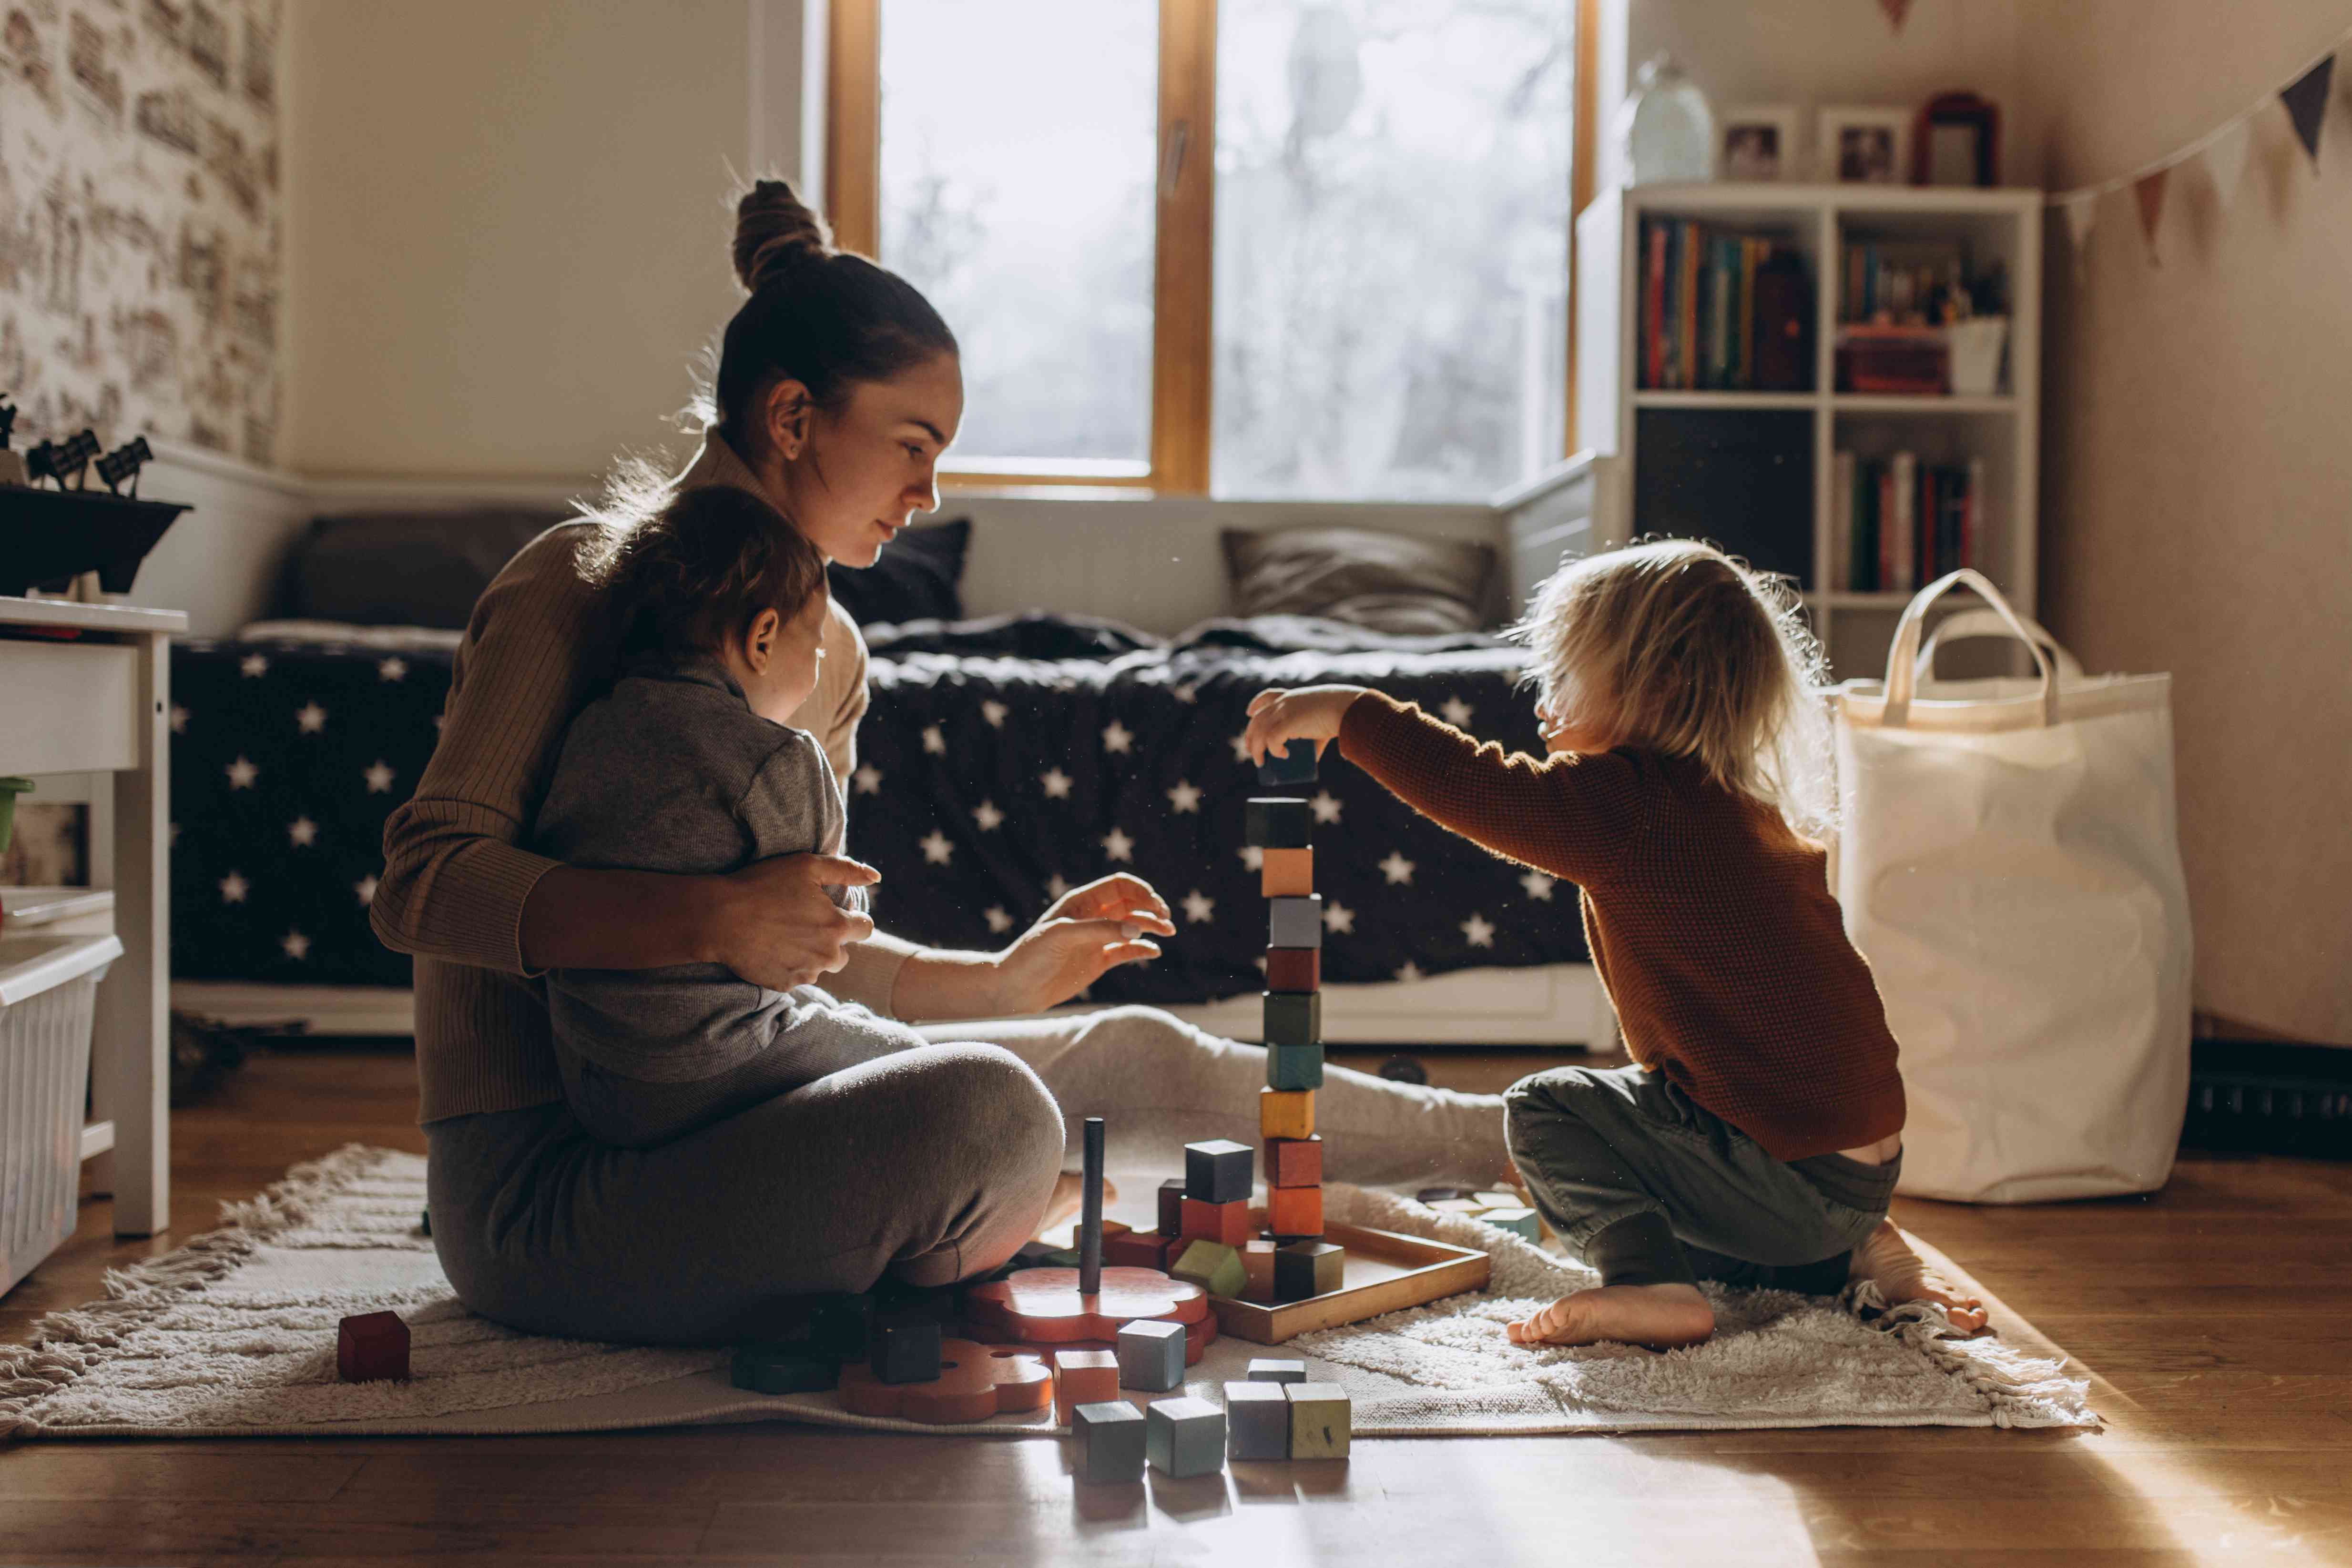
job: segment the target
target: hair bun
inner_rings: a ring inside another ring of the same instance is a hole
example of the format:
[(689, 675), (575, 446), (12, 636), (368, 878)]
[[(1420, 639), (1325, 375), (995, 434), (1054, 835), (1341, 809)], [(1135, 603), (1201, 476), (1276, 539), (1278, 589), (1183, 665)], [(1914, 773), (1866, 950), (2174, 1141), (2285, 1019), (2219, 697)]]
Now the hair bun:
[(829, 225), (803, 202), (788, 181), (761, 179), (739, 199), (732, 257), (738, 277), (747, 291), (756, 293), (761, 287), (811, 262), (823, 260), (835, 254)]

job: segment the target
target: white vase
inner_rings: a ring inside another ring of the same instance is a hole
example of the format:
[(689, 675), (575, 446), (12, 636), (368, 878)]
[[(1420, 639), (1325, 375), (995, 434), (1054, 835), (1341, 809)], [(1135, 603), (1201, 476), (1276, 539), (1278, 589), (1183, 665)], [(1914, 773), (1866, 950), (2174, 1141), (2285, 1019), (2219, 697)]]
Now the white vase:
[(1634, 90), (1619, 111), (1616, 132), (1624, 180), (1627, 184), (1709, 181), (1715, 177), (1715, 118), (1704, 94), (1681, 71), (1669, 56), (1661, 52), (1640, 68)]
[(2000, 391), (2002, 361), (2009, 323), (2005, 317), (1980, 317), (1950, 323), (1946, 329), (1948, 354), (1948, 377), (1952, 396), (1991, 396)]

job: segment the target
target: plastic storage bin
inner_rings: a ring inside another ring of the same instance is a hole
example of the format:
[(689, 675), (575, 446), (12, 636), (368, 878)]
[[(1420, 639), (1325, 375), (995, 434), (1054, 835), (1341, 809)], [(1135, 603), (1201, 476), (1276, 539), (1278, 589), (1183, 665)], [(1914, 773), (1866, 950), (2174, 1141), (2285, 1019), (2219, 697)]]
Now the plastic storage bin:
[(72, 1234), (75, 1225), (96, 987), (123, 949), (113, 935), (0, 936), (0, 1291), (13, 1286)]

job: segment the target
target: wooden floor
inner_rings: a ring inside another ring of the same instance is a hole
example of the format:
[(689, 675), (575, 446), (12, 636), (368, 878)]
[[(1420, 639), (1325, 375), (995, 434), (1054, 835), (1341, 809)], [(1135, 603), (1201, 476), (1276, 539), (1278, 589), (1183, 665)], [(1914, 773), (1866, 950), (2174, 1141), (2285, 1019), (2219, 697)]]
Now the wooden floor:
[[(693, 1431), (500, 1439), (31, 1443), (0, 1448), (0, 1563), (320, 1563), (469, 1556), (523, 1565), (832, 1559), (875, 1563), (1405, 1563), (1494, 1568), (1518, 1563), (2352, 1563), (2352, 1167), (2288, 1160), (2190, 1158), (2155, 1200), (1983, 1211), (1904, 1200), (1897, 1218), (1964, 1264), (1997, 1298), (1995, 1323), (2029, 1344), (2024, 1318), (2080, 1358), (2110, 1427), (2101, 1435), (1936, 1429), (1759, 1432), (1647, 1437), (1364, 1441), (1348, 1463), (1236, 1467), (1227, 1478), (1145, 1488), (1078, 1489), (1060, 1444), (856, 1435), (776, 1425)], [(300, 1160), (353, 1140), (421, 1150), (406, 1054), (320, 1050), (257, 1059), (206, 1105), (175, 1116), (175, 1213), (184, 1238)], [(94, 1200), (74, 1241), (0, 1302), (0, 1338), (19, 1339), (38, 1312), (97, 1297), (103, 1268), (171, 1248), (173, 1238), (116, 1246)], [(1489, 1088), (1540, 1063), (1524, 1055), (1443, 1062), (1439, 1081)]]

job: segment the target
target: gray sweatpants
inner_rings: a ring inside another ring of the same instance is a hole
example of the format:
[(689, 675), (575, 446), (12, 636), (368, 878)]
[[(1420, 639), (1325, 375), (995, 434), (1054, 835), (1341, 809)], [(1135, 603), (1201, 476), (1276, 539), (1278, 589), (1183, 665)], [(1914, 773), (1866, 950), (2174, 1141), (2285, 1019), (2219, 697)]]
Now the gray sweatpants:
[[(1127, 1007), (1074, 1018), (952, 1024), (920, 1030), (931, 1044), (831, 1074), (650, 1149), (618, 1149), (592, 1138), (563, 1103), (429, 1123), (428, 1196), (436, 1249), (460, 1299), (479, 1313), (530, 1332), (638, 1343), (723, 1343), (757, 1335), (786, 1296), (869, 1288), (886, 1273), (916, 1284), (945, 1284), (996, 1266), (1033, 1234), (1085, 1116), (1106, 1117), (1112, 1171), (1180, 1174), (1183, 1143), (1221, 1136), (1255, 1144), (1263, 1049), (1217, 1039), (1152, 1008)], [(1329, 1179), (1366, 1183), (1489, 1184), (1503, 1162), (1503, 1100), (1398, 1083), (1333, 1067), (1317, 1098)], [(1114, 1208), (1149, 1227), (1153, 1193), (1139, 1182)]]
[(1703, 1278), (1741, 1286), (1834, 1295), (1845, 1283), (1850, 1255), (1886, 1215), (1902, 1159), (1874, 1166), (1834, 1153), (1788, 1162), (1775, 1159), (1738, 1129), (1703, 1109), (1666, 1078), (1634, 1066), (1612, 1070), (1566, 1068), (1532, 1075), (1506, 1093), (1509, 1153), (1548, 1222), (1610, 1284), (1689, 1283)]

